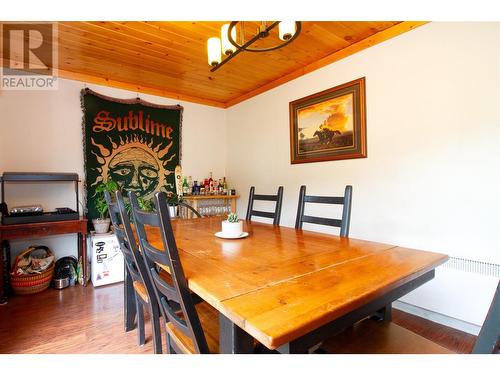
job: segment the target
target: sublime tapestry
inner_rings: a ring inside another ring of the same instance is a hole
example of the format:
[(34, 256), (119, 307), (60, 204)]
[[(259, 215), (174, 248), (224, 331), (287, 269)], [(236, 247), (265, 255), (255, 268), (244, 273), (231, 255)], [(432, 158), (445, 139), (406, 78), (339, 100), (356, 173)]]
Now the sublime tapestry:
[(175, 191), (175, 167), (180, 164), (181, 152), (181, 125), (183, 108), (179, 106), (163, 106), (150, 103), (137, 99), (124, 100), (107, 97), (96, 93), (89, 89), (83, 89), (81, 95), (84, 115), (83, 122), (84, 140), (87, 216), (89, 220), (98, 217), (94, 201), (96, 187), (102, 182), (111, 179), (116, 182), (123, 190), (134, 191), (143, 198), (151, 199), (156, 191)]

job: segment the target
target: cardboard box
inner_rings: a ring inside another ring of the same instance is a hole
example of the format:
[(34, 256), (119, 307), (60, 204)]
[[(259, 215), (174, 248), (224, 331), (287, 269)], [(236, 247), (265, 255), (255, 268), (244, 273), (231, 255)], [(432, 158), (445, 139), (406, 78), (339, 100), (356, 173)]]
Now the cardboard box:
[(103, 234), (99, 234), (91, 233), (91, 262), (91, 281), (94, 286), (95, 287), (124, 281), (124, 259), (117, 239), (115, 235), (111, 233)]

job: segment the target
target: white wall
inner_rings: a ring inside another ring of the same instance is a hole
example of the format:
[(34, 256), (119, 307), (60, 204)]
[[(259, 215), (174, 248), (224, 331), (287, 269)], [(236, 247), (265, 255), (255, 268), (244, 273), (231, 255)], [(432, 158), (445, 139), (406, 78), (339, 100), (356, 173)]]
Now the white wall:
[[(11, 171), (75, 172), (84, 180), (82, 132), (82, 112), (80, 102), (80, 90), (85, 87), (83, 83), (64, 79), (59, 81), (59, 89), (54, 91), (0, 91), (0, 173)], [(217, 108), (148, 95), (140, 94), (141, 98), (147, 101), (160, 104), (180, 104), (184, 107), (182, 129), (182, 159), (183, 173), (197, 179), (206, 178), (211, 170), (217, 178), (225, 175), (226, 146), (225, 111)], [(62, 206), (74, 207), (74, 191), (71, 185), (62, 186), (51, 184), (33, 186), (17, 185), (6, 191), (7, 203), (11, 206), (21, 204), (40, 203), (47, 210)], [(76, 235), (69, 235), (13, 242), (13, 256), (29, 244), (46, 244), (57, 251), (56, 257), (72, 254), (76, 255)], [(94, 85), (87, 85), (94, 91), (117, 98), (135, 98), (138, 93)]]
[[(228, 175), (238, 191), (244, 193), (239, 202), (239, 213), (243, 216), (247, 202), (247, 193), (251, 185), (256, 186), (256, 192), (273, 193), (279, 184), (284, 186), (284, 201), (281, 223), (286, 226), (294, 226), (299, 187), (304, 183), (312, 195), (342, 195), (345, 184), (353, 184), (353, 201), (350, 237), (371, 240), (444, 253), (458, 257), (500, 263), (500, 164), (500, 23), (431, 23), (337, 62), (227, 109), (227, 167)], [(368, 158), (294, 165), (290, 165), (288, 103), (294, 100), (364, 76), (366, 78)], [(475, 276), (460, 284), (441, 271), (436, 279), (405, 299), (411, 303), (476, 324), (481, 325), (497, 281), (487, 277), (486, 283), (477, 282)], [(461, 271), (462, 279), (469, 277)]]

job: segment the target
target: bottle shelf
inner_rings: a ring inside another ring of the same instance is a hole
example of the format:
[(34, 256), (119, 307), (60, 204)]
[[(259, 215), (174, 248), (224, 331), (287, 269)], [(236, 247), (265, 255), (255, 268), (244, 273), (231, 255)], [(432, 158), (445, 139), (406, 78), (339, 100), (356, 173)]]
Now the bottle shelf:
[(234, 199), (239, 198), (239, 195), (184, 195), (183, 198), (185, 200), (197, 200), (216, 199)]
[[(236, 201), (239, 195), (192, 195), (190, 196), (183, 196), (183, 200), (189, 204), (203, 216), (227, 216), (228, 213), (232, 212), (236, 212)], [(191, 212), (187, 212), (187, 218), (193, 218), (193, 214)]]

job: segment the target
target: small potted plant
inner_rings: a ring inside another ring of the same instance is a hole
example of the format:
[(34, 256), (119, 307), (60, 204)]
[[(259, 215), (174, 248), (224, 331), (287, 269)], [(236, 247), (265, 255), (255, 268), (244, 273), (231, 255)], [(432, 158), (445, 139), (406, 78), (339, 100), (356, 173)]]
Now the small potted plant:
[(167, 192), (167, 201), (169, 208), (169, 212), (171, 217), (175, 217), (177, 216), (178, 208), (178, 203), (183, 201), (182, 200), (182, 196), (180, 196), (173, 192)]
[(108, 216), (108, 206), (104, 196), (104, 192), (107, 191), (111, 194), (119, 190), (118, 184), (112, 180), (108, 180), (99, 184), (96, 189), (95, 200), (95, 207), (100, 217), (92, 220), (93, 225), (96, 233), (98, 234), (107, 233), (109, 229), (110, 222), (110, 218)]
[(238, 215), (235, 213), (229, 213), (227, 219), (227, 220), (222, 221), (222, 230), (223, 234), (229, 237), (236, 237), (240, 236), (243, 232), (243, 223), (242, 221), (238, 219)]

